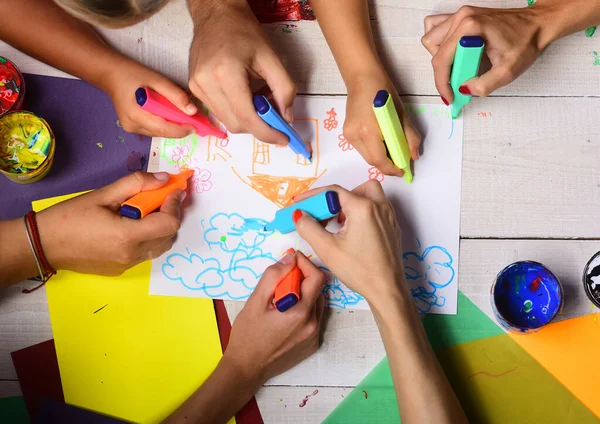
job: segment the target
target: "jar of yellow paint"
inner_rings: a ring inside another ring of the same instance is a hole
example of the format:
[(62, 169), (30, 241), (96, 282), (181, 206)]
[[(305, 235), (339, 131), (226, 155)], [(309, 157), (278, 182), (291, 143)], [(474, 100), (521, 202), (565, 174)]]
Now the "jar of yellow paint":
[(6, 114), (0, 118), (0, 172), (12, 181), (23, 184), (34, 183), (44, 178), (50, 170), (53, 163), (55, 150), (55, 137), (50, 127), (44, 119), (30, 112), (22, 111), (14, 111)]

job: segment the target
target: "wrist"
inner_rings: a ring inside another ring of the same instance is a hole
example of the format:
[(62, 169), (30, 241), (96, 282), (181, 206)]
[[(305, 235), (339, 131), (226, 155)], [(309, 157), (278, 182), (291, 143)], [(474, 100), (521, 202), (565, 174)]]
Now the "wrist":
[[(533, 15), (534, 24), (539, 28), (538, 43), (538, 49), (541, 51), (554, 41), (578, 31), (586, 28), (597, 23), (594, 18), (590, 18), (597, 6), (592, 4), (593, 2), (544, 0), (537, 0), (531, 7), (527, 8)], [(588, 24), (588, 19), (592, 23)]]
[(377, 60), (373, 63), (366, 63), (361, 66), (356, 66), (346, 72), (342, 71), (342, 76), (346, 86), (348, 94), (360, 89), (366, 84), (372, 85), (383, 86), (390, 84), (389, 78), (385, 70), (379, 61)]
[(365, 296), (376, 319), (387, 322), (389, 315), (417, 315), (413, 299), (407, 286), (403, 276), (389, 278), (381, 284), (379, 289), (374, 293), (369, 296)]
[(240, 359), (231, 353), (230, 349), (227, 349), (218, 365), (228, 374), (238, 381), (244, 391), (251, 392), (252, 395), (257, 392), (266, 380), (264, 370), (262, 370), (258, 364), (251, 364), (246, 361)]
[(193, 22), (194, 34), (205, 24), (216, 19), (221, 16), (227, 16), (232, 8), (243, 9), (250, 9), (247, 0), (188, 0), (188, 8)]
[[(36, 214), (36, 220), (43, 252), (48, 262), (55, 270), (68, 269), (67, 262), (68, 262), (64, 256), (66, 243), (63, 243), (60, 238), (60, 228), (57, 227), (55, 223), (56, 221), (52, 219), (52, 214), (50, 209)], [(63, 226), (62, 230), (64, 233), (65, 229)]]

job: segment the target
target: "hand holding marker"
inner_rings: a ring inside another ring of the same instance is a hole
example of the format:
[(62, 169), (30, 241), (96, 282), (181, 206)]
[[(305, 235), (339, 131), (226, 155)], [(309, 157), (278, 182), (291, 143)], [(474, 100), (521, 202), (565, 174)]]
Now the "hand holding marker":
[(461, 113), (463, 106), (467, 105), (471, 100), (472, 96), (461, 93), (460, 88), (465, 82), (477, 76), (481, 59), (485, 45), (482, 38), (478, 36), (463, 36), (458, 42), (450, 79), (450, 83), (454, 97), (452, 104), (450, 106), (453, 119), (457, 118)]
[(201, 136), (215, 136), (221, 138), (226, 138), (227, 134), (219, 129), (215, 128), (205, 115), (198, 113), (192, 116), (187, 115), (164, 97), (158, 93), (148, 88), (138, 88), (135, 93), (136, 101), (141, 108), (153, 114), (161, 117), (169, 121), (179, 124), (189, 124), (195, 127), (196, 133)]
[(310, 162), (312, 162), (312, 153), (299, 135), (277, 112), (268, 101), (265, 96), (259, 95), (253, 97), (254, 106), (259, 116), (270, 126), (276, 130), (281, 132), (287, 136), (289, 140), (289, 146), (295, 153), (303, 156)]

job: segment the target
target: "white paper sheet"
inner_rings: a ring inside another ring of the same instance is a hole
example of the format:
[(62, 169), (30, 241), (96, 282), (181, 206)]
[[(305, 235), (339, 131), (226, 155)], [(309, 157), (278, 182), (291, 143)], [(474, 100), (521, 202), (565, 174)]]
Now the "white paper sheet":
[[(252, 135), (230, 135), (228, 139), (193, 136), (178, 140), (153, 138), (150, 170), (177, 173), (182, 166), (196, 170), (191, 182), (191, 194), (185, 202), (182, 226), (172, 250), (153, 261), (150, 294), (245, 300), (252, 292), (265, 268), (278, 260), (284, 251), (291, 247), (302, 250), (320, 266), (325, 267), (312, 250), (297, 234), (266, 233), (246, 224), (246, 219), (272, 220), (278, 208), (291, 203), (292, 196), (311, 187), (338, 184), (350, 190), (370, 178), (379, 179), (396, 210), (403, 233), (404, 257), (407, 281), (419, 310), (423, 312), (456, 314), (463, 126), (462, 119), (452, 121), (448, 108), (440, 105), (406, 105), (423, 137), (423, 155), (415, 164), (413, 185), (398, 178), (385, 176), (366, 163), (343, 137), (342, 130), (345, 114), (346, 97), (299, 97), (294, 104), (295, 127), (305, 141), (311, 140), (314, 152), (312, 165), (307, 163), (288, 148), (280, 148), (257, 141)], [(330, 274), (323, 292), (331, 307), (367, 310), (367, 302)], [(335, 230), (336, 223), (330, 223), (328, 229)]]

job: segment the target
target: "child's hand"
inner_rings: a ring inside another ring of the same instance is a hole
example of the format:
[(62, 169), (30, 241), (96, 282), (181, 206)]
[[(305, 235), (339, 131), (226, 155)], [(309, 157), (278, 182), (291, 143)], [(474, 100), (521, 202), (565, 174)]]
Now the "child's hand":
[[(325, 279), (325, 274), (301, 253), (288, 253), (277, 263), (267, 268), (251, 296), (233, 324), (230, 341), (222, 360), (232, 363), (243, 373), (241, 378), (255, 379), (260, 386), (267, 380), (291, 368), (313, 354), (318, 349), (321, 330), (321, 320), (323, 315), (324, 299), (321, 293)], [(280, 312), (273, 306), (272, 301), (276, 285), (290, 272), (296, 263), (305, 277), (301, 284), (301, 297), (297, 304), (284, 312)]]
[(190, 65), (189, 88), (195, 96), (204, 102), (207, 106), (225, 125), (231, 133), (251, 133), (262, 142), (284, 145), (289, 141), (286, 136), (267, 125), (258, 115), (254, 107), (251, 79), (264, 79), (273, 95), (274, 105), (284, 119), (289, 122), (293, 121), (292, 105), (296, 94), (296, 87), (245, 0), (227, 0), (201, 10), (194, 10), (190, 1), (191, 11), (195, 26), (194, 37), (190, 51)]
[(135, 97), (135, 91), (141, 87), (147, 87), (166, 97), (172, 103), (188, 115), (197, 114), (197, 108), (191, 101), (189, 95), (181, 88), (162, 75), (128, 58), (124, 58), (115, 69), (117, 71), (108, 76), (102, 86), (111, 98), (123, 129), (128, 132), (159, 137), (182, 138), (194, 132), (194, 127), (190, 125), (181, 125), (170, 122), (161, 117), (152, 114), (142, 109), (137, 103)]
[(407, 139), (413, 160), (419, 160), (419, 148), (421, 141), (420, 135), (412, 123), (408, 114), (405, 110), (394, 86), (385, 74), (381, 73), (377, 75), (370, 75), (354, 80), (348, 86), (348, 95), (343, 133), (345, 137), (358, 151), (368, 163), (376, 167), (382, 172), (388, 175), (403, 176), (403, 171), (395, 166), (386, 153), (386, 149), (379, 126), (372, 108), (374, 98), (379, 90), (385, 89), (393, 96), (396, 108)]
[(43, 249), (50, 265), (56, 269), (103, 275), (119, 275), (129, 268), (144, 261), (158, 257), (171, 248), (175, 234), (180, 226), (180, 205), (185, 196), (185, 192), (178, 190), (169, 195), (158, 212), (154, 212), (140, 220), (135, 220), (119, 216), (119, 210), (122, 203), (139, 192), (156, 189), (165, 185), (169, 178), (167, 173), (150, 173), (136, 172), (102, 188), (56, 205), (39, 213), (37, 219)]
[(507, 9), (497, 9), (463, 6), (454, 14), (433, 15), (425, 17), (425, 34), (422, 38), (422, 43), (433, 56), (432, 62), (437, 89), (446, 105), (453, 102), (453, 94), (449, 82), (453, 62), (457, 44), (461, 37), (467, 35), (480, 35), (485, 41), (485, 51), (492, 65), (492, 69), (480, 76), (465, 82), (460, 88), (461, 93), (469, 95), (486, 96), (516, 79), (532, 65), (551, 40), (546, 34), (535, 5), (529, 8)]

